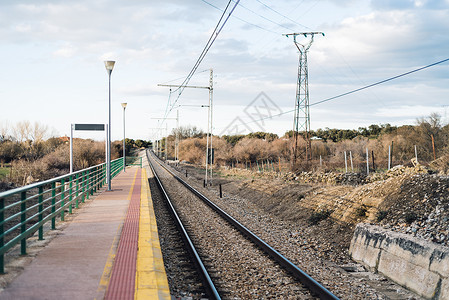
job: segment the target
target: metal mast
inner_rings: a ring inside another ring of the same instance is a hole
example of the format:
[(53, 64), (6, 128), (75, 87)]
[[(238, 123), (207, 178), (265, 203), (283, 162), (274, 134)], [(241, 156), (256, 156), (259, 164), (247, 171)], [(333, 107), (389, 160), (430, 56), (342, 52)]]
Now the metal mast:
[[(311, 160), (311, 155), (310, 126), (309, 90), (308, 85), (308, 68), (307, 53), (313, 43), (315, 34), (325, 35), (321, 32), (303, 32), (299, 33), (284, 34), (284, 36), (293, 36), (294, 42), (300, 54), (299, 58), (298, 71), (295, 106), (293, 130), (294, 134), (294, 148), (292, 165), (294, 166), (298, 157), (300, 156), (298, 153), (298, 140), (299, 132), (303, 131), (306, 144), (305, 152), (300, 155), (306, 160)], [(306, 39), (302, 44), (297, 41), (297, 36), (304, 36)]]
[[(210, 183), (212, 178), (212, 156), (209, 164), (209, 153), (212, 153), (212, 127), (213, 129), (212, 120), (213, 96), (213, 70), (211, 67), (210, 71), (210, 75), (209, 86), (196, 86), (180, 85), (162, 84), (158, 84), (158, 86), (173, 87), (192, 88), (205, 89), (209, 89), (209, 101), (208, 105), (203, 105), (200, 107), (208, 107), (208, 122), (206, 140), (206, 150), (205, 171), (205, 184), (209, 183), (208, 179), (208, 175), (209, 165), (210, 163)], [(209, 139), (211, 140), (209, 144)]]
[(179, 124), (179, 108), (177, 111), (176, 124), (176, 128), (175, 145), (175, 161), (179, 161), (179, 129), (180, 131)]
[[(212, 184), (213, 167), (214, 155), (213, 145), (212, 141), (213, 137), (212, 130), (213, 132), (213, 119), (212, 121), (213, 113), (213, 70), (211, 67), (210, 72), (210, 78), (209, 85), (210, 83), (209, 92), (209, 104), (208, 115), (209, 113), (208, 120), (208, 131), (210, 134), (210, 152), (207, 157), (208, 160), (210, 154), (210, 184)], [(206, 185), (207, 183), (207, 161), (206, 163)]]

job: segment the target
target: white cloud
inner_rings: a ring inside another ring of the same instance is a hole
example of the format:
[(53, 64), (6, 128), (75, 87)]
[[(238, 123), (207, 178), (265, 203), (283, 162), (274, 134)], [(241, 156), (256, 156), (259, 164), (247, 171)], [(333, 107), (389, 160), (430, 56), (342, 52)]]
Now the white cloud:
[(70, 44), (66, 44), (52, 53), (56, 56), (58, 56), (68, 58), (73, 57), (77, 52), (76, 48), (74, 47)]
[(439, 113), (443, 111), (445, 107), (439, 106), (438, 107), (432, 106), (427, 106), (417, 105), (413, 106), (409, 105), (402, 105), (404, 106), (395, 107), (381, 108), (375, 112), (375, 116), (383, 117), (396, 118), (413, 118), (426, 117), (435, 112)]

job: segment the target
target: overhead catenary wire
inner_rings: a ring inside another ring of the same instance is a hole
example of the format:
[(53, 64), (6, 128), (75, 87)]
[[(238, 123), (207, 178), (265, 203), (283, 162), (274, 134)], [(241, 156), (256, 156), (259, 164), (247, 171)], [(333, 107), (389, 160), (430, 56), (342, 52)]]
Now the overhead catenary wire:
[(173, 109), (180, 97), (185, 88), (203, 60), (209, 50), (217, 38), (219, 34), (237, 6), (239, 4), (240, 0), (237, 1), (230, 11), (228, 15), (224, 20), (224, 18), (232, 1), (230, 0), (226, 6), (219, 20), (206, 45), (189, 73), (180, 86), (174, 92), (178, 92), (177, 98), (175, 100), (171, 105), (170, 110), (166, 111), (165, 118), (172, 109)]
[[(278, 35), (279, 33), (263, 27), (259, 25), (249, 22), (237, 16), (233, 15), (231, 16), (247, 24), (258, 28), (271, 33)], [(224, 11), (220, 8), (216, 6), (205, 0), (200, 0), (203, 2), (213, 7), (214, 8), (223, 12)]]
[[(183, 77), (180, 77), (170, 80), (163, 82), (160, 84), (165, 84), (180, 80), (181, 79), (185, 78), (185, 76), (181, 76)], [(204, 69), (206, 70), (199, 71), (194, 74), (196, 74), (205, 73), (203, 72), (207, 72), (211, 69)]]

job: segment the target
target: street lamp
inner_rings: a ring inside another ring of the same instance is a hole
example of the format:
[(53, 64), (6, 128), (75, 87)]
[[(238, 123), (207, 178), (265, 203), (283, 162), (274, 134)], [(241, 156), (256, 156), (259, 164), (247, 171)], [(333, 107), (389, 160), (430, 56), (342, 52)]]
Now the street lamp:
[(108, 186), (107, 190), (111, 192), (111, 137), (111, 74), (115, 64), (115, 61), (104, 61), (106, 69), (108, 74), (109, 80), (109, 87), (108, 118), (108, 122), (107, 143), (107, 178)]
[(123, 108), (123, 171), (125, 172), (126, 163), (125, 142), (125, 112), (127, 104), (128, 103), (121, 103), (121, 105)]

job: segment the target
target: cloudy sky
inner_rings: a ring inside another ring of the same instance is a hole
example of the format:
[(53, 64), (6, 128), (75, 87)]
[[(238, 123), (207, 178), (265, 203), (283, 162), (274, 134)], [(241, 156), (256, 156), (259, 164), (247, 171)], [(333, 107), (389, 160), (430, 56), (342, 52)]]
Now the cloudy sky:
[[(121, 0), (79, 0), (75, 1), (49, 0), (1, 0), (0, 5), (0, 52), (1, 62), (0, 81), (0, 126), (6, 127), (25, 120), (48, 125), (56, 135), (70, 135), (70, 123), (107, 123), (108, 80), (103, 60), (116, 60), (112, 76), (112, 139), (121, 139), (123, 134), (121, 101), (129, 103), (126, 110), (127, 138), (153, 139), (157, 137), (157, 127), (172, 129), (177, 123), (173, 120), (161, 121), (156, 119), (164, 116), (169, 98), (169, 88), (156, 86), (160, 83), (180, 84), (190, 71), (202, 51), (229, 0)], [(449, 58), (449, 0), (284, 0), (241, 0), (189, 84), (204, 86), (209, 85), (209, 69), (213, 68), (214, 100), (213, 121), (215, 134), (263, 130), (282, 134), (293, 127), (293, 115), (299, 55), (292, 38), (283, 36), (287, 33), (317, 31), (324, 32), (325, 36), (316, 36), (308, 54), (310, 104)], [(311, 128), (356, 128), (373, 124), (413, 124), (417, 119), (438, 111), (446, 121), (449, 90), (449, 63), (446, 62), (387, 83), (327, 102), (310, 106)], [(208, 91), (204, 89), (185, 89), (177, 103), (180, 107), (172, 110), (167, 117), (174, 118), (179, 109), (180, 125), (193, 125), (205, 130), (207, 126), (207, 111)], [(102, 133), (76, 132), (74, 136), (101, 139)], [(270, 113), (284, 115), (261, 120)]]

